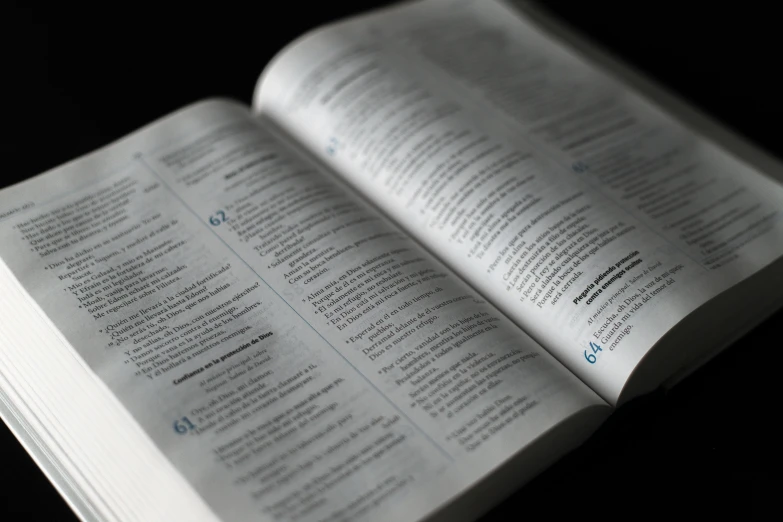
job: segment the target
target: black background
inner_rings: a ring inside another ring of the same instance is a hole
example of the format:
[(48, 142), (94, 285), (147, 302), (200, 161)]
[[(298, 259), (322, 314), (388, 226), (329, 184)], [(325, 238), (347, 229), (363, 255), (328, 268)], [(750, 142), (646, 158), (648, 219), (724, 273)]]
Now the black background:
[[(257, 3), (247, 5), (226, 1), (198, 4), (120, 3), (121, 7), (34, 4), (3, 9), (1, 25), (3, 57), (1, 68), (3, 131), (0, 186), (20, 181), (107, 143), (183, 105), (210, 96), (226, 96), (248, 103), (258, 74), (278, 49), (311, 27), (382, 4), (381, 1)], [(617, 518), (719, 514), (762, 515), (763, 511), (781, 512), (774, 504), (783, 456), (780, 422), (783, 313), (778, 313), (674, 389), (653, 394), (622, 407), (586, 444), (556, 464), (487, 515), (487, 520), (564, 515)], [(776, 156), (783, 157), (779, 126), (783, 111), (779, 77), (781, 28), (772, 3), (656, 1), (614, 3), (552, 0), (541, 3), (577, 30)], [(40, 518), (69, 521), (74, 515), (7, 429), (0, 424), (1, 481), (0, 520)]]

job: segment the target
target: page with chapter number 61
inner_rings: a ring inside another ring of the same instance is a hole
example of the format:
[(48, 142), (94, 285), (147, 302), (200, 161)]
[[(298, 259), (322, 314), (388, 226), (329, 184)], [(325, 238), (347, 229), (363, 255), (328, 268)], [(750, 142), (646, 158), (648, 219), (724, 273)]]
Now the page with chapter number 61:
[[(93, 437), (111, 437), (126, 424), (135, 423), (142, 431), (96, 466), (115, 470), (100, 479), (108, 492), (142, 487), (124, 469), (142, 452), (164, 462), (160, 482), (180, 485), (153, 499), (196, 516), (214, 515), (222, 519), (334, 519), (391, 516), (390, 504), (400, 506), (402, 517), (421, 517), (447, 502), (492, 470), (510, 460), (547, 461), (580, 441), (610, 410), (604, 402), (540, 346), (411, 239), (269, 133), (238, 104), (216, 100), (193, 106), (93, 155), (0, 193), (5, 208), (23, 200), (23, 208), (0, 223), (5, 272), (44, 314), (61, 343), (37, 347), (69, 354), (73, 362), (48, 371), (52, 393), (69, 383), (82, 387), (85, 368), (109, 388), (83, 400), (122, 404), (122, 418)], [(21, 344), (3, 354), (8, 374), (17, 357), (35, 362), (41, 355)], [(51, 411), (53, 425), (69, 431), (77, 429), (67, 408)], [(130, 512), (152, 517), (161, 506), (131, 504)], [(523, 456), (525, 448), (540, 438), (546, 448)], [(528, 474), (538, 467), (531, 465), (513, 471)], [(87, 425), (102, 425), (96, 416)]]

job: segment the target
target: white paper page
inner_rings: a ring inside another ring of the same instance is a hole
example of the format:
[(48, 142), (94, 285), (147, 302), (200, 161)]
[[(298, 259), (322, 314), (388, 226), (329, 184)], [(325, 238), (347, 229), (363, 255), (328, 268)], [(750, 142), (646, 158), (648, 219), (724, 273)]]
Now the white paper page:
[(564, 419), (592, 408), (600, 419), (610, 407), (536, 343), (405, 236), (279, 143), (238, 105), (217, 101), (198, 104), (95, 154), (0, 193), (0, 256), (77, 352), (115, 394), (163, 452), (219, 516), (226, 520), (371, 520), (420, 517), (443, 504)]
[(615, 402), (632, 371), (652, 346), (671, 327), (705, 301), (783, 255), (783, 189), (689, 132), (552, 42), (496, 2), (429, 0), (391, 9), (314, 32), (284, 50), (264, 74), (256, 89), (255, 108), (305, 145), (432, 250), (608, 400)]

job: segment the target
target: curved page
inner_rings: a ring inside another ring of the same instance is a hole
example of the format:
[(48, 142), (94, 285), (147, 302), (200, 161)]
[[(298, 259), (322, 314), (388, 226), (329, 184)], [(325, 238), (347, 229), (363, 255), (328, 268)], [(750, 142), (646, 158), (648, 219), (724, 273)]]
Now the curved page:
[(700, 137), (560, 45), (496, 2), (430, 0), (412, 3), (316, 31), (285, 50), (259, 80), (254, 107), (302, 143), (443, 260), (606, 399), (615, 404), (633, 371), (658, 340), (673, 326), (705, 302), (783, 255), (783, 188)]
[(564, 420), (594, 407), (593, 423), (610, 410), (602, 400), (537, 344), (408, 238), (266, 133), (244, 108), (225, 102), (207, 102), (180, 112), (104, 150), (0, 193), (0, 256), (81, 357), (111, 389), (166, 456), (219, 516), (227, 520), (371, 520), (419, 517), (439, 507)]

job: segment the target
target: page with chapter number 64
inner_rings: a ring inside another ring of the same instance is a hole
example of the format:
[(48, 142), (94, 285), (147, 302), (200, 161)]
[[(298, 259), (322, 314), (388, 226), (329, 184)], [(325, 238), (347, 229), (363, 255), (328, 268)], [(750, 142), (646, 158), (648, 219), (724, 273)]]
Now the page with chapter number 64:
[(783, 248), (781, 168), (775, 164), (766, 173), (689, 127), (672, 112), (630, 88), (548, 34), (536, 20), (499, 2), (433, 1), (406, 4), (315, 31), (285, 49), (258, 80), (254, 110), (317, 157), (453, 269), (610, 403), (617, 404), (655, 387), (672, 374), (711, 354), (781, 305), (779, 282)]

